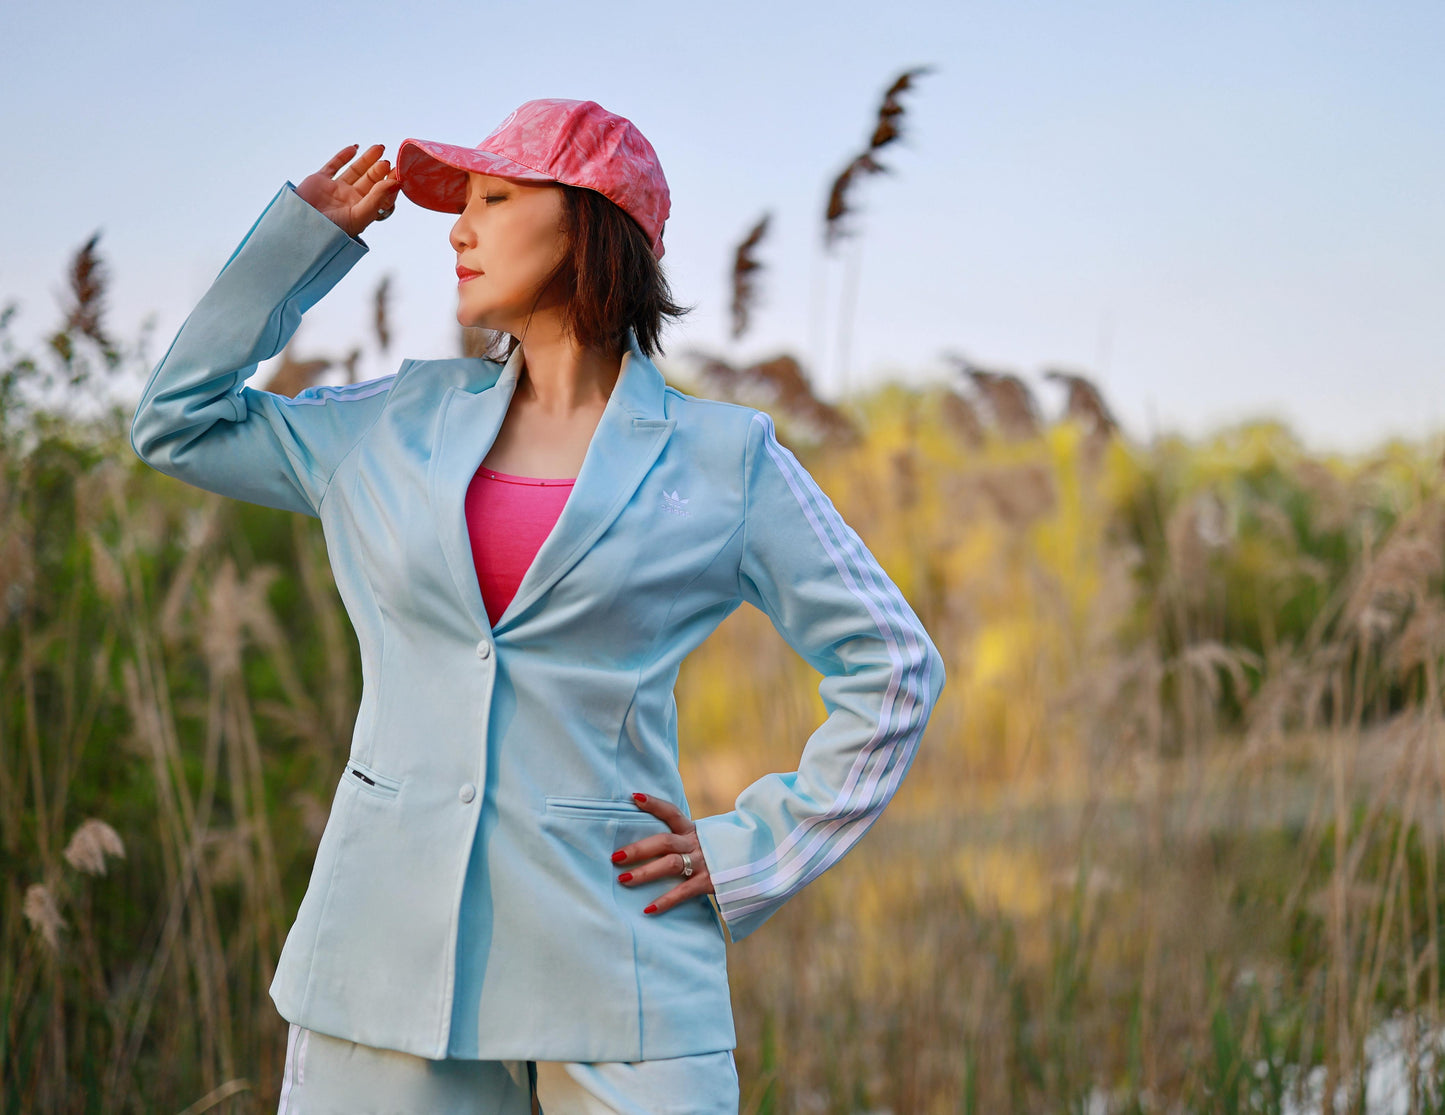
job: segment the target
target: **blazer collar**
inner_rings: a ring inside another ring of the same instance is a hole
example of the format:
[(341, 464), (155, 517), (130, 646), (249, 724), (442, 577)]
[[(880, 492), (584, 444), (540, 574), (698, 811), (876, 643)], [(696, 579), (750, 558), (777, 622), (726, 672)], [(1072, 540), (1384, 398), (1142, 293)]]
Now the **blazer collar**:
[(524, 363), (519, 344), (495, 378), (449, 388), (441, 402), (428, 481), (432, 507), (443, 551), (464, 608), (482, 631), (497, 634), (516, 625), (581, 558), (620, 514), (667, 442), (676, 421), (665, 416), (665, 379), (639, 348), (634, 331), (629, 328), (619, 376), (589, 444), (577, 479), (558, 519), (527, 570), (512, 601), (492, 629), (482, 599), (465, 516), (466, 491), (501, 428)]

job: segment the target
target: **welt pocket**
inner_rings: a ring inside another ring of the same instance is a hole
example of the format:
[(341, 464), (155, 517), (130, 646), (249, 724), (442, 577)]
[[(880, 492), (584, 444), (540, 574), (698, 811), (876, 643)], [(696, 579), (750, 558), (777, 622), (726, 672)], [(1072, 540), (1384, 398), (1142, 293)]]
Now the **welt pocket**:
[(549, 814), (596, 820), (636, 820), (640, 818), (656, 820), (652, 815), (643, 810), (629, 798), (620, 799), (549, 795), (544, 798), (544, 811)]
[(395, 798), (401, 786), (400, 780), (384, 775), (352, 758), (347, 760), (345, 780), (362, 791), (384, 798)]

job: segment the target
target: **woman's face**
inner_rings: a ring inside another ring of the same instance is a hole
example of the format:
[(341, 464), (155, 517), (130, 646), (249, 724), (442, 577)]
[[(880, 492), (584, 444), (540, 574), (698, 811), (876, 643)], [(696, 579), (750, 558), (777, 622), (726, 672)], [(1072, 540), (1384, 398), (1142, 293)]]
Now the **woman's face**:
[(456, 254), (458, 273), (458, 320), (461, 325), (488, 328), (521, 336), (529, 315), (560, 305), (564, 299), (554, 288), (537, 297), (542, 284), (564, 256), (564, 198), (560, 184), (523, 182), (470, 172), (467, 204), (452, 228), (449, 239)]

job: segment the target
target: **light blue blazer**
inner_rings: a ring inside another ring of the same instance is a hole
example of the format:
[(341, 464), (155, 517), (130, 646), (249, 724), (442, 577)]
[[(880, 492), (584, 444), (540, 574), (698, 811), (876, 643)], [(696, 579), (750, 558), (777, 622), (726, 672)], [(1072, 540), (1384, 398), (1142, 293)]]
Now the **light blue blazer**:
[[(184, 324), (147, 383), (130, 428), (133, 450), (152, 467), (204, 490), (320, 517), (337, 586), (359, 641), (364, 683), (353, 735), (304, 897), (269, 989), (282, 1018), (322, 1033), (431, 1058), (447, 1057), (461, 947), (480, 982), (477, 1057), (593, 1061), (675, 1057), (736, 1047), (724, 953), (857, 843), (894, 794), (912, 762), (945, 678), (944, 662), (909, 603), (758, 410), (678, 392), (638, 349), (635, 334), (565, 507), (495, 628), (484, 609), (464, 515), (464, 494), (503, 422), (521, 367), (521, 348), (504, 364), (476, 358), (405, 360), (394, 375), (343, 387), (313, 386), (293, 399), (243, 386), (260, 361), (280, 352), (308, 310), (368, 251), (285, 185), (271, 201)], [(818, 671), (826, 718), (805, 741), (775, 740), (780, 750), (803, 744), (797, 770), (765, 775), (741, 792), (732, 811), (695, 820), (716, 893), (651, 916), (641, 910), (681, 879), (618, 885), (612, 851), (666, 826), (631, 802), (633, 790), (662, 795), (691, 815), (679, 773), (675, 683), (681, 662), (744, 600), (765, 612), (785, 640)]]

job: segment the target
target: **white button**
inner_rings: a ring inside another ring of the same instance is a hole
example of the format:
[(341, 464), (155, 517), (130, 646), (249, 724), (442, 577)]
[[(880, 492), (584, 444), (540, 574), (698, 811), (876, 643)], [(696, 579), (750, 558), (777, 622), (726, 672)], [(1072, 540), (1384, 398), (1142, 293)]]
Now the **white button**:
[(473, 784), (469, 783), (465, 783), (460, 788), (458, 794), (460, 801), (464, 803), (469, 803), (475, 798), (475, 788)]
[(491, 653), (491, 646), (488, 641), (484, 640), (477, 645), (476, 651), (480, 659), (485, 659), (489, 657)]

